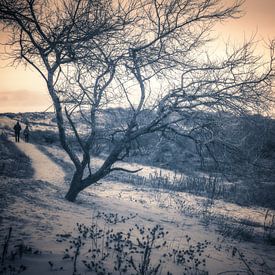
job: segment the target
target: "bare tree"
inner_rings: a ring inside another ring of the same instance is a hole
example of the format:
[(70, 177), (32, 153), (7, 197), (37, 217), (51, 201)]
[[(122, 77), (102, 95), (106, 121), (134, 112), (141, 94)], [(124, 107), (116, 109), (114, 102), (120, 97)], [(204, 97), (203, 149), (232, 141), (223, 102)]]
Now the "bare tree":
[[(86, 58), (87, 51), (90, 52), (89, 57), (90, 66), (97, 63), (98, 41), (106, 41), (114, 34), (122, 30), (125, 26), (131, 22), (132, 13), (135, 9), (136, 2), (133, 1), (126, 6), (118, 1), (114, 3), (107, 1), (72, 0), (70, 1), (24, 0), (14, 1), (5, 0), (0, 2), (0, 18), (4, 30), (10, 30), (10, 40), (7, 45), (13, 47), (11, 58), (15, 61), (21, 61), (31, 65), (38, 71), (47, 84), (48, 91), (52, 99), (55, 110), (60, 139), (62, 146), (69, 156), (76, 168), (76, 171), (72, 180), (72, 187), (82, 179), (83, 172), (89, 161), (86, 152), (81, 161), (67, 139), (67, 130), (64, 123), (64, 117), (66, 112), (68, 118), (68, 111), (64, 108), (63, 93), (58, 91), (56, 87), (62, 74), (63, 67), (67, 67)], [(77, 140), (79, 140), (77, 133), (75, 132)], [(89, 150), (89, 141), (86, 146)], [(72, 200), (68, 195), (68, 200)]]
[[(223, 111), (237, 113), (266, 109), (271, 98), (273, 76), (273, 52), (274, 42), (270, 43), (271, 57), (269, 62), (265, 63), (253, 54), (253, 42), (249, 41), (237, 49), (227, 48), (223, 58), (212, 57), (207, 51), (208, 42), (211, 41), (210, 32), (216, 22), (240, 16), (242, 1), (234, 1), (226, 6), (218, 0), (166, 0), (114, 1), (102, 0), (94, 1), (82, 0), (61, 1), (52, 7), (50, 1), (35, 0), (10, 2), (1, 0), (0, 18), (5, 27), (12, 30), (11, 44), (18, 46), (12, 53), (14, 58), (22, 59), (36, 68), (45, 80), (54, 104), (61, 143), (75, 165), (76, 170), (66, 197), (70, 201), (74, 201), (80, 191), (95, 183), (113, 171), (137, 172), (114, 165), (127, 156), (133, 142), (140, 137), (157, 131), (170, 132), (194, 139), (195, 121), (196, 112), (212, 112)], [(115, 139), (114, 145), (105, 158), (103, 163), (95, 172), (90, 168), (91, 158), (91, 151), (98, 137), (103, 110), (121, 104), (129, 111), (117, 120), (120, 122), (106, 127), (104, 135)], [(77, 141), (82, 152), (81, 160), (67, 140), (67, 129), (64, 124), (65, 117)], [(79, 115), (87, 122), (88, 132), (83, 135), (76, 120)], [(206, 138), (211, 140), (211, 133), (207, 132)]]

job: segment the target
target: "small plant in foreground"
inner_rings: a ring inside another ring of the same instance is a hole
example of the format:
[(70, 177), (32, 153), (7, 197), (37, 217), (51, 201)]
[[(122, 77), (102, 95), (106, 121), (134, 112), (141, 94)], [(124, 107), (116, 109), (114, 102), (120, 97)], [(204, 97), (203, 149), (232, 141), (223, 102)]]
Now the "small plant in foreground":
[(107, 213), (98, 211), (95, 217), (95, 218), (99, 218), (104, 219), (104, 220), (107, 224), (111, 224), (124, 223), (129, 220), (132, 219), (134, 219), (137, 215), (138, 214), (134, 214), (130, 213), (129, 216), (121, 216), (116, 213)]
[(5, 236), (4, 241), (2, 247), (2, 251), (0, 259), (1, 263), (0, 268), (0, 274), (8, 274), (10, 275), (19, 274), (27, 270), (27, 267), (19, 262), (15, 263), (14, 261), (17, 259), (21, 259), (25, 254), (31, 254), (35, 255), (40, 254), (42, 253), (38, 250), (33, 249), (31, 246), (26, 245), (21, 241), (22, 242), (16, 244), (12, 243), (12, 227), (10, 227), (7, 235)]
[[(204, 251), (210, 242), (199, 242), (195, 245), (190, 243), (191, 239), (189, 236), (185, 236), (186, 247), (178, 247), (173, 249), (175, 242), (167, 240), (168, 231), (158, 224), (152, 227), (146, 227), (136, 224), (124, 231), (114, 229), (109, 226), (101, 228), (98, 221), (95, 221), (89, 226), (82, 224), (77, 224), (77, 232), (76, 236), (68, 236), (69, 247), (65, 249), (63, 259), (72, 261), (73, 269), (73, 274), (78, 274), (81, 262), (90, 271), (100, 275), (109, 274), (140, 274), (145, 275), (149, 274), (156, 275), (164, 272), (171, 274), (169, 268), (173, 266), (185, 271), (185, 274), (208, 274), (199, 268), (205, 268), (206, 262), (202, 255)], [(106, 217), (111, 217), (109, 225), (113, 227), (116, 223), (114, 220), (123, 222), (124, 218), (118, 215), (111, 216), (99, 214), (96, 218), (102, 218), (106, 223)], [(132, 217), (132, 214), (124, 220)]]

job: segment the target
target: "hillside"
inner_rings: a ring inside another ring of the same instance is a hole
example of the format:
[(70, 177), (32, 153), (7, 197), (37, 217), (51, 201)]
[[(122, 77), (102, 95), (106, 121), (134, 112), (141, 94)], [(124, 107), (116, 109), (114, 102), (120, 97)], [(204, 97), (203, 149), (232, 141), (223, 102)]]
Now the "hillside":
[[(186, 128), (197, 129), (196, 125), (205, 125), (200, 130), (192, 131), (192, 139), (170, 133), (152, 133), (139, 138), (136, 142), (132, 142), (126, 161), (158, 167), (167, 169), (182, 175), (167, 183), (166, 179), (162, 175), (152, 174), (149, 182), (137, 175), (128, 175), (131, 181), (146, 183), (153, 186), (160, 185), (164, 188), (190, 192), (197, 195), (201, 195), (224, 200), (246, 206), (256, 205), (275, 209), (275, 189), (274, 185), (275, 179), (275, 138), (275, 121), (269, 118), (258, 116), (235, 117), (228, 114), (221, 115), (202, 113), (197, 113), (192, 115), (194, 122), (185, 125)], [(2, 114), (2, 128), (6, 128), (7, 133), (11, 134), (11, 125), (5, 125), (5, 119), (17, 119), (30, 125), (31, 129), (31, 142), (37, 145), (47, 145), (60, 147), (58, 131), (53, 113), (26, 113), (22, 114)], [(92, 155), (101, 159), (106, 157), (118, 137), (114, 136), (112, 132), (119, 131), (122, 123), (121, 119), (130, 116), (129, 110), (119, 108), (106, 110), (101, 112), (98, 119), (100, 122), (98, 126), (96, 143), (92, 147)], [(79, 113), (76, 126), (84, 139), (89, 126)], [(80, 149), (67, 122), (68, 139), (72, 147)], [(150, 115), (145, 112), (140, 119), (146, 121), (146, 115)], [(216, 186), (213, 192), (213, 185)]]
[[(18, 145), (12, 142), (11, 127), (16, 116), (7, 115), (0, 117), (1, 129), (9, 136), (1, 135), (1, 163), (6, 162), (5, 169), (1, 171), (0, 179), (1, 197), (1, 230), (2, 264), (0, 273), (5, 274), (68, 274), (72, 273), (77, 274), (142, 274), (141, 269), (147, 274), (183, 274), (222, 274), (226, 273), (271, 274), (275, 267), (274, 248), (274, 211), (266, 207), (251, 206), (247, 207), (227, 202), (216, 197), (209, 197), (208, 190), (216, 182), (208, 178), (204, 171), (198, 168), (188, 174), (159, 167), (157, 162), (145, 163), (151, 161), (148, 156), (142, 164), (140, 156), (132, 156), (121, 164), (126, 168), (144, 168), (135, 175), (130, 176), (124, 173), (112, 174), (98, 184), (81, 193), (76, 203), (69, 203), (63, 199), (68, 186), (72, 171), (72, 164), (55, 139), (54, 121), (50, 113), (43, 118), (43, 114), (28, 114), (27, 118), (31, 123), (32, 135), (30, 144), (21, 141)], [(105, 154), (101, 153), (94, 159), (93, 170), (101, 163)], [(17, 162), (21, 163), (20, 169), (12, 169)], [(11, 238), (7, 236), (11, 227)], [(193, 179), (197, 172), (197, 182)]]

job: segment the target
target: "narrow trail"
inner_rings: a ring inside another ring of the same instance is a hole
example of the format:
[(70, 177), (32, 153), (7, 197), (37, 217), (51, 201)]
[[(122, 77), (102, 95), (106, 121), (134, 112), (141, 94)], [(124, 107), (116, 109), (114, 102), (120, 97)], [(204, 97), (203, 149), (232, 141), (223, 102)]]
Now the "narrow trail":
[(59, 185), (64, 183), (65, 174), (61, 167), (55, 163), (47, 156), (42, 152), (33, 144), (24, 142), (25, 141), (20, 141), (19, 143), (15, 143), (19, 150), (20, 150), (26, 154), (31, 160), (33, 168), (35, 172), (33, 178), (36, 180), (40, 180), (49, 182), (54, 184)]

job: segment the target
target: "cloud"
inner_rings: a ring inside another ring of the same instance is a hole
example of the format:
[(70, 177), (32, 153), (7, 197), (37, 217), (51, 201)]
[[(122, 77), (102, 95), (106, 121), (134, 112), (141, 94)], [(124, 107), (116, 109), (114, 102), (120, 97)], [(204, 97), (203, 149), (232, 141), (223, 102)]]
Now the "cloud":
[(48, 95), (44, 93), (25, 90), (20, 91), (16, 90), (18, 91), (1, 91), (0, 94), (0, 111), (1, 113), (6, 112), (23, 112), (42, 111), (44, 110), (51, 105), (51, 101)]

